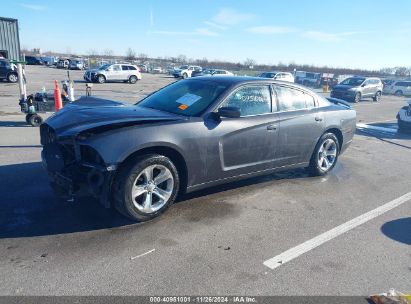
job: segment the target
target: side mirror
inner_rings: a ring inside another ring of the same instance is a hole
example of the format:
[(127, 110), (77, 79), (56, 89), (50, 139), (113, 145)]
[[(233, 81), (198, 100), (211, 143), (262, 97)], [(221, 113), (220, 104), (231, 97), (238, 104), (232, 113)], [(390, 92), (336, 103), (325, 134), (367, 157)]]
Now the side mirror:
[(241, 116), (241, 112), (239, 108), (235, 107), (223, 107), (218, 109), (218, 113), (221, 117), (234, 118), (238, 118)]

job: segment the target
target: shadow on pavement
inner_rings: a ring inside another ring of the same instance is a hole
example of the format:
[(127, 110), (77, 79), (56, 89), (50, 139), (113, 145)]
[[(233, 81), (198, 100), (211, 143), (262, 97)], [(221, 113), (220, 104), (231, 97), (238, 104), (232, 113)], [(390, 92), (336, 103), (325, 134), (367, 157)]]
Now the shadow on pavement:
[[(57, 198), (49, 186), (47, 175), (40, 162), (8, 165), (0, 167), (0, 222), (0, 238), (13, 238), (52, 235), (90, 231), (131, 225), (135, 223), (125, 218), (112, 209), (106, 209), (95, 200), (91, 198), (80, 198), (74, 203), (65, 202)], [(308, 174), (302, 168), (285, 172), (258, 177), (231, 183), (184, 195), (178, 199), (178, 203), (199, 198), (206, 200), (208, 195), (216, 194), (235, 188), (238, 193), (250, 191), (250, 188), (241, 188), (262, 183), (290, 179), (308, 178)]]
[(406, 217), (408, 218), (402, 218), (391, 221), (384, 224), (381, 228), (382, 233), (386, 235), (388, 237), (396, 241), (409, 245), (411, 245), (411, 217)]
[(19, 121), (0, 121), (0, 127), (28, 127), (33, 128), (33, 127), (25, 122), (25, 117), (23, 116), (20, 118), (23, 120)]

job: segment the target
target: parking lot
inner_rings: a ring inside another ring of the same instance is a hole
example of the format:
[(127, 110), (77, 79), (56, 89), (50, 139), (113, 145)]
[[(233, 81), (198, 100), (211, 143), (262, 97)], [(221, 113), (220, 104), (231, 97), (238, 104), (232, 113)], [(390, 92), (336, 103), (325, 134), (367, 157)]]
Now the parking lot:
[[(341, 157), (334, 170), (325, 177), (310, 177), (301, 169), (251, 179), (193, 193), (180, 198), (166, 213), (152, 221), (141, 224), (130, 223), (113, 210), (104, 208), (95, 201), (83, 199), (73, 203), (59, 201), (49, 187), (40, 156), (39, 129), (26, 125), (18, 105), (18, 84), (0, 83), (0, 287), (0, 295), (109, 295), (154, 295), (225, 295), (229, 294), (268, 295), (368, 295), (387, 291), (391, 287), (404, 291), (411, 291), (411, 201), (403, 198), (400, 203), (339, 234), (322, 243), (316, 237), (399, 198), (410, 192), (411, 135), (396, 133), (396, 113), (407, 102), (405, 97), (383, 96), (379, 103), (367, 99), (356, 105), (358, 129), (352, 145)], [(172, 77), (161, 74), (143, 74), (143, 79), (136, 84), (120, 83), (93, 84), (92, 95), (105, 98), (133, 102), (174, 81)], [(40, 90), (43, 86), (52, 90), (54, 79), (67, 80), (67, 71), (38, 66), (27, 66), (28, 93)], [(272, 269), (263, 263), (277, 256), (310, 240), (314, 240), (311, 247), (307, 246), (291, 259)], [(85, 95), (83, 71), (69, 71), (75, 83), (76, 95)]]

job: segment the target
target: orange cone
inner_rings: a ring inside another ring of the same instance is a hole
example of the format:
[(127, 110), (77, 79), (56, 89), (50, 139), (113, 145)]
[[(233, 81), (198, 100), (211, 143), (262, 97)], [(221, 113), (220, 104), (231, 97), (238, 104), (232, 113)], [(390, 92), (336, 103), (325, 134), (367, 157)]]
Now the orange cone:
[(58, 82), (56, 79), (55, 81), (54, 97), (55, 103), (55, 110), (56, 112), (60, 110), (63, 106), (62, 102), (61, 95), (59, 87)]

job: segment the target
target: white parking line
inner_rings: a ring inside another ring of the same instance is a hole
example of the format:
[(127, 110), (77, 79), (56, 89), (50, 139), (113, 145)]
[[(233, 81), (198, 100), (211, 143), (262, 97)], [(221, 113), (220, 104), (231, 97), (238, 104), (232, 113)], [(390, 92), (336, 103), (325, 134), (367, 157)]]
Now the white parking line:
[(357, 128), (362, 129), (367, 129), (372, 130), (385, 132), (392, 133), (397, 133), (398, 128), (388, 128), (384, 127), (374, 126), (368, 124), (358, 123), (356, 126)]
[(139, 258), (148, 254), (150, 254), (150, 253), (155, 251), (155, 249), (151, 249), (153, 250), (150, 250), (137, 256), (129, 258), (132, 260)]
[(266, 260), (263, 264), (269, 268), (274, 269), (323, 244), (349, 231), (403, 204), (411, 199), (411, 192), (409, 192), (400, 197), (389, 202), (377, 208), (359, 216), (345, 223), (334, 228), (311, 239), (278, 255), (270, 259)]

